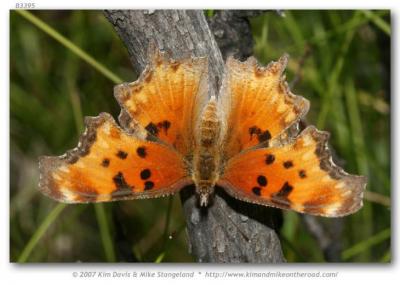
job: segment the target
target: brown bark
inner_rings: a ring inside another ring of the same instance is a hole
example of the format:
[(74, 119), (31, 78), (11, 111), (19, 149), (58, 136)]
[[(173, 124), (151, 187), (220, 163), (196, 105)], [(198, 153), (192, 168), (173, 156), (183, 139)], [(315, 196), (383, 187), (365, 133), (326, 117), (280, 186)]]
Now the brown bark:
[[(184, 213), (187, 223), (187, 231), (189, 242), (189, 249), (198, 262), (228, 262), (232, 263), (243, 262), (268, 263), (285, 262), (279, 239), (274, 229), (276, 225), (276, 218), (281, 214), (277, 210), (255, 205), (248, 204), (234, 199), (226, 195), (221, 189), (217, 189), (215, 197), (211, 206), (207, 208), (199, 208), (192, 188), (185, 188), (181, 192)], [(169, 51), (173, 57), (178, 58), (190, 56), (209, 56), (210, 94), (217, 94), (218, 86), (223, 74), (224, 64), (220, 50), (210, 30), (205, 17), (202, 11), (185, 10), (139, 11), (117, 10), (109, 10), (105, 14), (127, 47), (134, 70), (139, 73), (143, 70), (146, 65), (148, 46), (150, 42), (154, 42), (161, 49)]]

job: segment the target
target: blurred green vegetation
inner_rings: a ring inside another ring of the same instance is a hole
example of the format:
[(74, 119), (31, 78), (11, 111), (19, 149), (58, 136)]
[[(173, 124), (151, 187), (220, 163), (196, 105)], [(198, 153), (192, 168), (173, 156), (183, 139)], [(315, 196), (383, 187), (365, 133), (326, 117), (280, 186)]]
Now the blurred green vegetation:
[[(10, 182), (10, 254), (12, 262), (138, 261), (143, 262), (194, 261), (187, 249), (184, 220), (178, 197), (149, 200), (118, 202), (99, 205), (62, 205), (54, 202), (40, 194), (37, 189), (38, 175), (37, 163), (39, 155), (59, 155), (76, 146), (82, 128), (83, 116), (94, 116), (106, 111), (117, 117), (119, 108), (112, 94), (114, 85), (120, 81), (133, 81), (136, 76), (132, 71), (127, 52), (111, 26), (100, 11), (33, 11), (29, 13), (10, 11)], [(294, 93), (302, 95), (312, 101), (307, 121), (331, 133), (330, 143), (347, 171), (368, 176), (368, 183), (365, 205), (359, 212), (344, 219), (344, 229), (341, 238), (343, 262), (387, 262), (391, 260), (390, 247), (390, 40), (390, 11), (285, 11), (284, 18), (273, 12), (251, 19), (255, 44), (254, 54), (263, 64), (276, 59), (286, 51), (291, 57), (286, 75)], [(285, 211), (285, 222), (281, 232), (283, 248), (288, 261), (324, 262), (323, 254), (297, 214)], [(207, 16), (211, 17), (214, 13), (208, 11)]]

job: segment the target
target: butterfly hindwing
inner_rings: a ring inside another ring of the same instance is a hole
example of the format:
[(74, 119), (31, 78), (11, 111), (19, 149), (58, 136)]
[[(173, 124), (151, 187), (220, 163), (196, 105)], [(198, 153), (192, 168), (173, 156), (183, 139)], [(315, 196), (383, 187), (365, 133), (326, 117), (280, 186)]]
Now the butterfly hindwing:
[(109, 114), (103, 113), (96, 117), (90, 117), (86, 119), (86, 131), (82, 136), (77, 148), (68, 152), (64, 155), (59, 157), (41, 157), (39, 164), (41, 174), (39, 185), (42, 192), (48, 196), (62, 202), (69, 203), (97, 202), (129, 199), (148, 198), (162, 196), (177, 192), (188, 182), (185, 165), (181, 155), (172, 148), (159, 143), (147, 141), (120, 129)]
[(193, 149), (195, 125), (199, 117), (200, 112), (207, 101), (207, 68), (208, 64), (206, 58), (192, 58), (181, 60), (173, 60), (168, 58), (163, 54), (158, 51), (150, 56), (150, 63), (137, 81), (132, 83), (126, 83), (116, 86), (115, 91), (115, 95), (122, 109), (120, 120), (122, 126), (127, 129), (140, 128), (150, 136), (156, 137), (161, 140), (171, 145), (184, 155), (189, 154)]
[(282, 75), (287, 63), (287, 56), (283, 56), (276, 62), (271, 62), (267, 67), (260, 67), (254, 58), (249, 58), (246, 62), (241, 62), (231, 57), (228, 59), (225, 68), (225, 74), (222, 85), (220, 100), (220, 106), (224, 113), (227, 127), (224, 136), (224, 154), (227, 159), (232, 157), (247, 148), (260, 144), (268, 146), (272, 140), (277, 138), (284, 133), (284, 131), (297, 122), (308, 112), (309, 106), (309, 102), (302, 97), (294, 95), (290, 92), (286, 82), (284, 76)]
[(246, 151), (230, 160), (226, 166), (225, 171), (219, 184), (225, 188), (228, 193), (237, 198), (259, 204), (293, 210), (303, 213), (332, 217), (348, 215), (358, 210), (362, 205), (362, 192), (365, 187), (365, 177), (349, 175), (333, 163), (327, 147), (328, 134), (317, 130), (313, 127), (308, 127), (294, 140), (289, 144), (279, 147), (262, 148)]

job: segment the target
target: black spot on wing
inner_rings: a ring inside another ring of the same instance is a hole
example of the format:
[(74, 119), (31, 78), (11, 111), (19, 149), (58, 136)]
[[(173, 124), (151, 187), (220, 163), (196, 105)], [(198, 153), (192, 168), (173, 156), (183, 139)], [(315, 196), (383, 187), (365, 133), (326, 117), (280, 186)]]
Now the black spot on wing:
[(279, 192), (275, 193), (274, 196), (275, 197), (287, 198), (289, 194), (290, 194), (293, 189), (293, 185), (292, 187), (288, 182), (285, 182), (281, 189), (280, 188)]
[(250, 136), (250, 140), (252, 140), (255, 135), (260, 143), (263, 142), (267, 141), (271, 139), (271, 135), (269, 131), (267, 130), (264, 131), (259, 128), (257, 126), (253, 126), (248, 129)]
[(160, 122), (157, 124), (157, 128), (160, 130), (163, 129), (166, 135), (168, 132), (169, 127), (170, 129), (171, 123), (167, 120), (163, 120), (165, 121)]
[(142, 180), (145, 180), (151, 177), (151, 171), (149, 169), (145, 169), (140, 172), (140, 176)]
[(254, 135), (258, 135), (261, 131), (260, 129), (255, 126), (253, 126), (249, 128), (250, 140), (252, 140), (253, 136)]
[(268, 130), (264, 130), (266, 131), (260, 133), (258, 136), (258, 138), (259, 142), (263, 142), (267, 141), (271, 139), (271, 135), (269, 131)]
[(155, 136), (159, 135), (158, 134), (158, 129), (156, 125), (152, 122), (150, 122), (145, 128), (149, 133)]
[(266, 157), (265, 163), (268, 165), (272, 164), (274, 162), (275, 158), (276, 157), (272, 154), (267, 154)]
[(255, 195), (260, 196), (261, 194), (261, 188), (259, 187), (254, 187), (253, 186), (252, 191)]
[(146, 149), (144, 146), (139, 146), (141, 147), (138, 147), (136, 151), (138, 156), (142, 158), (145, 158), (147, 154)]
[(306, 174), (305, 170), (300, 170), (299, 173), (299, 177), (303, 179), (307, 177)]
[(146, 181), (144, 184), (144, 190), (150, 190), (154, 187), (154, 183), (151, 181)]
[(126, 159), (128, 155), (129, 154), (124, 151), (120, 150), (119, 150), (116, 155), (118, 158), (122, 159)]
[(285, 182), (281, 189), (277, 192), (271, 195), (271, 201), (278, 206), (282, 208), (290, 208), (291, 202), (288, 198), (288, 196), (291, 192), (293, 188), (288, 182)]
[(292, 166), (293, 168), (293, 162), (289, 160), (290, 161), (285, 161), (283, 164), (283, 166), (287, 169), (291, 168)]
[(104, 158), (101, 164), (103, 167), (108, 167), (110, 163), (110, 160), (108, 158)]
[(113, 177), (113, 181), (117, 189), (132, 189), (126, 182), (122, 172), (119, 172)]
[(263, 187), (267, 186), (268, 180), (267, 182), (267, 178), (263, 175), (259, 175), (257, 178), (257, 182), (259, 185), (259, 186)]
[(166, 120), (163, 120), (156, 124), (155, 124), (152, 122), (149, 123), (145, 128), (150, 134), (157, 137), (160, 131), (163, 130), (167, 136), (168, 130), (171, 125), (170, 121)]

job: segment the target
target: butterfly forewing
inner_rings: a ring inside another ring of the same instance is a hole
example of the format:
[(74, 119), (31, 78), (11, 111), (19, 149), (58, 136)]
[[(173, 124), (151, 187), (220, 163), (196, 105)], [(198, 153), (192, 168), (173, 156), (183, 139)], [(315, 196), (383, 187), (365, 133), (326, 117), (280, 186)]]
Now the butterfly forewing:
[(225, 74), (222, 85), (222, 90), (220, 96), (220, 105), (221, 109), (225, 115), (225, 125), (227, 126), (224, 139), (223, 152), (226, 159), (230, 158), (247, 148), (260, 144), (268, 146), (271, 141), (279, 137), (285, 130), (298, 121), (307, 113), (309, 106), (308, 101), (302, 97), (293, 95), (289, 90), (282, 74), (287, 62), (287, 56), (283, 56), (279, 61), (270, 63), (267, 67), (260, 67), (254, 58), (250, 58), (245, 62), (241, 62), (232, 58), (228, 58), (225, 69)]
[(207, 103), (207, 68), (208, 64), (206, 58), (201, 58), (187, 59), (175, 61), (167, 58), (158, 51), (150, 57), (150, 63), (137, 82), (129, 83), (125, 83), (115, 88), (115, 95), (123, 110), (120, 117), (121, 125), (127, 129), (135, 128), (138, 125), (145, 129), (149, 135), (153, 136), (171, 145), (184, 155), (187, 155), (193, 151), (194, 143), (194, 133), (196, 124), (203, 106)]

